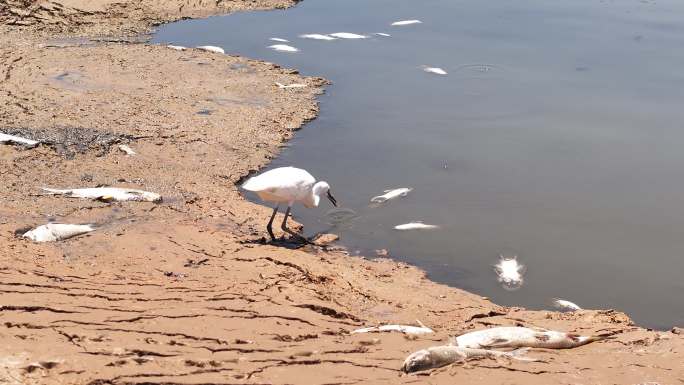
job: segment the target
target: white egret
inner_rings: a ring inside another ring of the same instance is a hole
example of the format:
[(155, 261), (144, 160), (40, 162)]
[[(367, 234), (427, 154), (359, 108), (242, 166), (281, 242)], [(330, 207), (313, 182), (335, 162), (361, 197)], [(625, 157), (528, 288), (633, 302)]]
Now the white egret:
[(305, 243), (310, 243), (307, 239), (289, 229), (286, 225), (292, 206), (295, 202), (300, 202), (307, 208), (318, 207), (322, 194), (325, 194), (332, 204), (337, 208), (337, 200), (331, 195), (329, 183), (322, 181), (317, 182), (311, 174), (305, 170), (293, 167), (282, 167), (273, 169), (251, 178), (242, 185), (243, 189), (254, 192), (263, 200), (276, 203), (266, 229), (274, 242), (275, 238), (272, 229), (272, 224), (281, 203), (288, 203), (281, 229), (294, 237), (302, 239)]

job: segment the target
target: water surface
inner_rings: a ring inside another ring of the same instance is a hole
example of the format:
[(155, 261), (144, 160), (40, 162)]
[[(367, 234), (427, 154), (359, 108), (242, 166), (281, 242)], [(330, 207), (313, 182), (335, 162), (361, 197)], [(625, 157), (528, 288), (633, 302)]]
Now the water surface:
[[(293, 211), (309, 232), (336, 231), (350, 250), (372, 256), (375, 249), (388, 248), (393, 257), (425, 268), (432, 279), (488, 296), (500, 304), (548, 309), (551, 297), (564, 297), (586, 308), (616, 308), (627, 312), (640, 324), (661, 329), (684, 324), (684, 52), (684, 4), (680, 1), (605, 1), (583, 0), (536, 1), (374, 0), (311, 0), (289, 10), (244, 13), (176, 23), (161, 27), (154, 41), (188, 45), (218, 45), (231, 53), (275, 62), (334, 82), (321, 99), (321, 116), (303, 129), (269, 168), (294, 164), (331, 183), (336, 197), (357, 215), (326, 215), (327, 201), (314, 211), (297, 206)], [(529, 268), (522, 289), (510, 292), (500, 288), (491, 267), (501, 253), (514, 254)], [(390, 33), (391, 37), (374, 36), (364, 40), (315, 41), (297, 38), (301, 33)], [(410, 195), (379, 207), (368, 207), (369, 199), (392, 187), (414, 187)], [(415, 219), (442, 226), (436, 231), (397, 232), (392, 227)], [(270, 36), (289, 39), (301, 52), (283, 53), (268, 50)], [(421, 19), (423, 24), (391, 28), (392, 20)], [(441, 67), (449, 73), (446, 77), (423, 72), (420, 65)]]

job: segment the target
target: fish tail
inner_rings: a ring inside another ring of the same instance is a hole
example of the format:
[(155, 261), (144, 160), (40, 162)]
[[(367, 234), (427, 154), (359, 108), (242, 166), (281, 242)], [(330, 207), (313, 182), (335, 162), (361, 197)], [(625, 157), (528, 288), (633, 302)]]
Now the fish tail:
[(532, 362), (537, 361), (539, 360), (537, 359), (524, 356), (529, 352), (530, 348), (528, 347), (524, 347), (512, 351), (510, 352), (505, 353), (505, 356), (515, 360)]
[(371, 202), (374, 203), (383, 203), (387, 201), (388, 200), (386, 197), (382, 196), (377, 196), (372, 198), (371, 197)]

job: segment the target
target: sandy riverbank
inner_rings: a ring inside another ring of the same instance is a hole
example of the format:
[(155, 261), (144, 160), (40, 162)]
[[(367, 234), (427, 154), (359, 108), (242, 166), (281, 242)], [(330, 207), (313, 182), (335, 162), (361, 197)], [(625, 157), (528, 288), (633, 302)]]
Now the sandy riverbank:
[[(12, 384), (204, 384), (222, 383), (317, 384), (475, 383), (668, 384), (684, 383), (684, 337), (679, 331), (657, 332), (636, 328), (625, 314), (610, 310), (561, 313), (501, 307), (472, 294), (430, 282), (419, 269), (386, 260), (370, 261), (327, 248), (290, 249), (260, 243), (270, 210), (243, 200), (234, 184), (267, 163), (297, 128), (317, 114), (316, 96), (325, 82), (267, 63), (195, 50), (181, 51), (143, 44), (94, 41), (86, 37), (134, 36), (157, 23), (239, 10), (291, 6), (290, 1), (72, 1), (11, 1), (0, 6), (0, 123), (3, 131), (51, 141), (51, 145), (28, 150), (0, 144), (0, 291), (0, 381)], [(495, 325), (539, 326), (584, 334), (613, 332), (617, 338), (570, 350), (530, 352), (545, 362), (501, 362), (482, 360), (434, 371), (430, 376), (403, 376), (398, 369), (408, 353), (446, 340), (449, 335)], [(38, 195), (40, 186), (66, 187), (99, 185), (128, 186), (162, 193), (165, 203), (109, 204)], [(96, 222), (102, 227), (92, 234), (56, 244), (37, 245), (14, 237), (17, 229), (45, 223), (49, 219), (70, 222)], [(351, 329), (381, 323), (413, 324), (417, 318), (438, 332), (434, 335), (411, 340), (395, 334), (347, 335)], [(306, 82), (307, 88), (279, 90), (275, 83)], [(116, 147), (126, 143), (139, 153), (128, 157)]]

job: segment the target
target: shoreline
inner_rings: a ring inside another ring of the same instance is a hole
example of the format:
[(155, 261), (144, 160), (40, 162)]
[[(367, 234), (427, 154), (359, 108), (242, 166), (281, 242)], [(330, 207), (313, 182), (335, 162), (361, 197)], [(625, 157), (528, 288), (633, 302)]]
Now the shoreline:
[[(0, 244), (6, 252), (0, 260), (1, 324), (0, 378), (9, 383), (131, 384), (139, 383), (409, 383), (419, 377), (401, 375), (398, 369), (409, 352), (440, 344), (456, 333), (500, 325), (525, 325), (587, 334), (609, 332), (616, 338), (564, 351), (533, 352), (545, 362), (532, 363), (481, 361), (439, 369), (423, 379), (438, 384), (459, 380), (492, 384), (508, 381), (531, 384), (556, 382), (667, 383), (684, 380), (684, 337), (680, 329), (656, 332), (636, 327), (625, 314), (608, 309), (563, 313), (498, 306), (477, 295), (429, 281), (422, 270), (396, 261), (348, 256), (337, 247), (290, 249), (260, 242), (271, 209), (245, 201), (236, 189), (240, 180), (268, 163), (295, 131), (318, 114), (316, 98), (326, 82), (271, 63), (196, 50), (178, 51), (155, 45), (105, 42), (88, 45), (45, 46), (51, 37), (86, 36), (148, 30), (159, 23), (218, 14), (217, 5), (178, 8), (187, 1), (160, 1), (149, 7), (132, 2), (116, 4), (68, 0), (61, 7), (46, 1), (25, 16), (31, 23), (20, 27), (0, 10), (0, 57), (5, 81), (0, 86), (0, 123), (5, 130), (54, 143), (28, 150), (0, 144), (0, 156), (4, 164), (0, 219)], [(162, 193), (164, 203), (105, 203), (39, 196), (39, 187), (91, 187), (100, 184), (132, 187)], [(41, 224), (50, 219), (97, 223), (102, 227), (89, 235), (53, 244), (36, 244), (14, 237), (16, 229)], [(416, 318), (437, 332), (414, 340), (397, 334), (348, 335), (352, 329), (384, 323), (416, 324)], [(240, 1), (221, 2), (220, 12), (290, 6), (297, 2), (273, 0), (246, 5)], [(278, 90), (274, 81), (303, 82), (310, 86), (299, 90)], [(126, 143), (139, 154), (127, 157), (116, 148)]]

